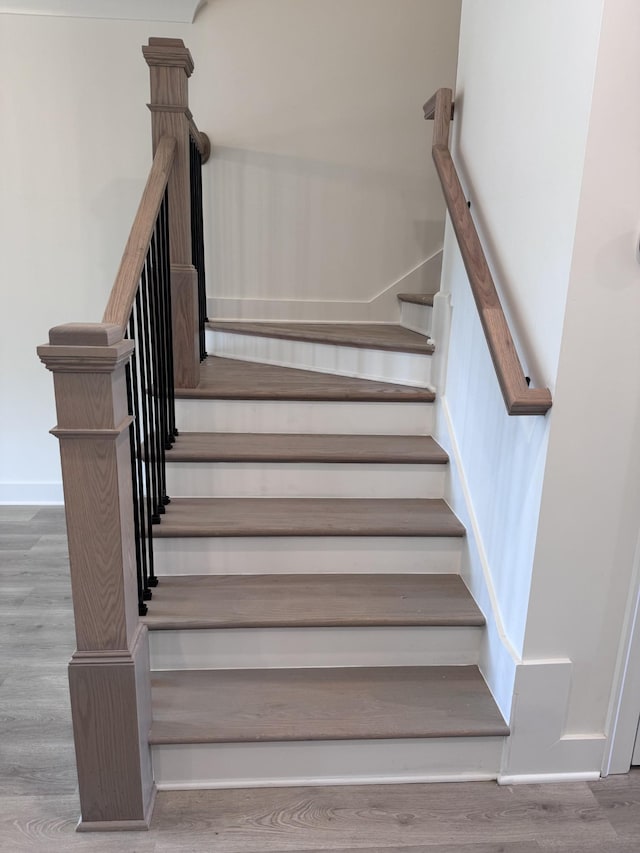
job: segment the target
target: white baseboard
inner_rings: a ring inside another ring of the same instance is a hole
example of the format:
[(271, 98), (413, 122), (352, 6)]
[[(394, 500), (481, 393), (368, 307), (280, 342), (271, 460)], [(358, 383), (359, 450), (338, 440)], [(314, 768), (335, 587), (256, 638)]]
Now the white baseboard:
[(499, 785), (509, 786), (510, 785), (522, 785), (556, 783), (581, 782), (595, 781), (602, 777), (599, 771), (591, 771), (589, 772), (566, 773), (530, 774), (510, 775), (502, 774), (498, 776), (497, 781)]
[(46, 482), (42, 483), (34, 482), (20, 483), (0, 482), (0, 505), (63, 505), (64, 501), (62, 482)]

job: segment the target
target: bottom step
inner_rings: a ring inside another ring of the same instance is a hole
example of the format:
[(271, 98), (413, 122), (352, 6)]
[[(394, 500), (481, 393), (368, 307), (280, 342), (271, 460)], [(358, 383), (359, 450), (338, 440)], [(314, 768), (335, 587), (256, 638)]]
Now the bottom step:
[(167, 788), (181, 788), (426, 781), (486, 779), (497, 777), (504, 737), (509, 732), (476, 666), (428, 666), (424, 667), (366, 667), (154, 672), (152, 676), (153, 722), (150, 738), (156, 785)]
[(365, 667), (166, 671), (152, 674), (153, 723), (150, 738), (152, 744), (360, 739), (476, 737), (506, 735), (509, 731), (477, 667), (473, 666), (428, 666), (424, 667)]

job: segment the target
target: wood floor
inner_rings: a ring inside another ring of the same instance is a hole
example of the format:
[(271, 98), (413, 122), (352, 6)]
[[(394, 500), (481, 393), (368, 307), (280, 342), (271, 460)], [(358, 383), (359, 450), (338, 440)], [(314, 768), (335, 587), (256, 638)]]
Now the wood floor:
[(274, 789), (159, 793), (150, 833), (74, 834), (79, 811), (65, 668), (74, 646), (63, 515), (59, 508), (0, 507), (0, 727), (0, 851), (10, 853), (27, 851), (93, 853), (315, 853), (320, 851), (372, 853), (636, 853), (640, 850), (640, 771), (595, 782), (502, 788), (493, 783)]

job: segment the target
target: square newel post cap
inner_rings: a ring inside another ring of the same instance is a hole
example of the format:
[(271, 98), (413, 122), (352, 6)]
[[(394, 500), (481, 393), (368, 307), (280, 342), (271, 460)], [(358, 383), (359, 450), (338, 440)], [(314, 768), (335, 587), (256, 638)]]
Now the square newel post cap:
[(187, 77), (190, 77), (194, 69), (194, 63), (190, 51), (186, 48), (182, 39), (178, 39), (151, 37), (148, 44), (142, 47), (144, 58), (149, 66), (159, 66), (179, 68), (183, 69)]
[(123, 330), (118, 324), (94, 323), (70, 323), (52, 328), (49, 333), (49, 342), (37, 348), (38, 355), (47, 368), (55, 372), (92, 372), (96, 373), (111, 372), (128, 361), (134, 349), (134, 341), (123, 338)]

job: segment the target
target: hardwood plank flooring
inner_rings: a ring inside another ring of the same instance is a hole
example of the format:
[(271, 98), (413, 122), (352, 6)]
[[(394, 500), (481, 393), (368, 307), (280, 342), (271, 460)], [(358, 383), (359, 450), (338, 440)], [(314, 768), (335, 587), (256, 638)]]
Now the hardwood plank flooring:
[(427, 337), (396, 324), (379, 323), (295, 323), (233, 321), (210, 321), (207, 326), (213, 331), (234, 332), (245, 335), (257, 336), (368, 349), (425, 354), (430, 355), (434, 350), (434, 345)]
[(464, 537), (464, 527), (442, 499), (326, 499), (306, 498), (302, 499), (280, 498), (176, 498), (168, 505), (161, 524), (154, 528), (153, 537), (290, 536), (433, 536)]
[(176, 397), (206, 399), (329, 401), (408, 402), (434, 402), (435, 393), (429, 389), (334, 375), (311, 371), (242, 361), (210, 356), (200, 365), (200, 384), (194, 389), (176, 389)]
[(155, 672), (152, 676), (153, 716), (151, 743), (193, 743), (405, 738), (496, 736), (508, 735), (508, 730), (476, 666), (435, 667), (369, 667)]
[(150, 628), (295, 627), (437, 625), (442, 626), (484, 625), (484, 618), (461, 579), (455, 575), (282, 575), (184, 576), (163, 578), (154, 592), (149, 614), (143, 619)]
[(172, 449), (167, 452), (167, 460), (173, 462), (280, 462), (420, 463), (429, 464), (447, 464), (449, 455), (429, 436), (417, 436), (286, 434), (211, 433), (187, 432), (179, 435)]
[[(278, 853), (542, 853), (637, 853), (640, 830), (640, 770), (590, 783), (559, 784), (501, 787), (491, 783), (166, 792), (159, 793), (151, 830), (147, 833), (75, 834), (79, 812), (72, 742), (58, 735), (70, 722), (66, 666), (73, 649), (73, 635), (63, 513), (57, 508), (57, 533), (51, 530), (50, 518), (37, 522), (38, 507), (0, 507), (0, 521), (9, 522), (9, 536), (28, 526), (28, 535), (40, 536), (37, 544), (24, 551), (5, 549), (0, 554), (0, 597), (12, 586), (42, 591), (41, 620), (46, 620), (49, 599), (68, 612), (68, 627), (58, 626), (52, 646), (43, 653), (22, 642), (31, 632), (33, 612), (19, 619), (23, 604), (15, 601), (16, 617), (8, 629), (0, 619), (0, 788), (0, 852), (7, 853)], [(53, 726), (54, 746), (43, 753), (42, 743), (47, 741), (49, 726)], [(9, 717), (14, 729), (9, 733), (4, 726)], [(37, 672), (47, 678), (31, 679), (30, 672)]]

